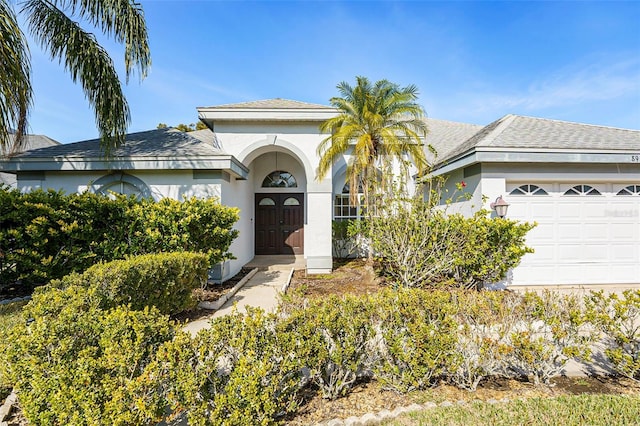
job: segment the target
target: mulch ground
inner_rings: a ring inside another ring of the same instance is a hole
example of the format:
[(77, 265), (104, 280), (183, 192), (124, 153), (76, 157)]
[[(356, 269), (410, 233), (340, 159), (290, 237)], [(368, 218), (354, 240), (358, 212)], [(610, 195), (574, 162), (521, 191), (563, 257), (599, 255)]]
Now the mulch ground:
[[(247, 275), (253, 268), (242, 268), (240, 272), (233, 277), (221, 283), (210, 281), (207, 283), (206, 287), (200, 289), (196, 289), (193, 294), (196, 299), (199, 302), (203, 301), (214, 302), (227, 293)], [(204, 309), (197, 307), (192, 310), (183, 312), (171, 318), (180, 322), (188, 322), (209, 316), (213, 313), (211, 310)]]

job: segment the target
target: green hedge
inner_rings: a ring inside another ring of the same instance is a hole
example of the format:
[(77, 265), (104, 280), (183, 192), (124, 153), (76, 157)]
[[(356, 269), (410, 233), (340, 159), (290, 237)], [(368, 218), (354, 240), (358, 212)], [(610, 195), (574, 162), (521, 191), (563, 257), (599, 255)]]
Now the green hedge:
[(60, 191), (46, 191), (38, 190), (24, 194), (3, 186), (0, 190), (0, 284), (20, 284), (33, 287), (64, 276), (72, 272), (82, 272), (95, 263), (123, 258), (128, 255), (175, 251), (196, 251), (206, 253), (211, 266), (233, 256), (227, 251), (239, 232), (231, 228), (238, 219), (238, 209), (220, 205), (216, 199), (201, 200), (194, 197), (181, 202), (169, 199), (156, 202), (147, 199), (138, 201), (131, 197), (118, 196), (114, 199), (99, 195), (88, 193), (66, 195)]
[(156, 424), (162, 417), (165, 406), (163, 400), (142, 391), (159, 386), (149, 382), (157, 379), (142, 376), (146, 366), (154, 359), (158, 346), (174, 337), (174, 327), (167, 317), (152, 307), (137, 312), (124, 305), (111, 309), (103, 309), (107, 301), (97, 293), (96, 289), (72, 285), (64, 289), (50, 288), (34, 295), (33, 299), (25, 308), (25, 317), (31, 321), (18, 323), (8, 331), (7, 343), (0, 345), (2, 375), (12, 383), (19, 398), (21, 409), (31, 424), (48, 425), (100, 425)]
[(163, 314), (174, 314), (193, 308), (198, 303), (192, 296), (192, 291), (207, 282), (208, 257), (203, 253), (178, 252), (135, 256), (125, 259), (94, 265), (81, 274), (73, 273), (58, 280), (51, 281), (49, 285), (39, 288), (36, 292), (48, 291), (49, 287), (63, 289), (73, 285), (93, 289), (108, 301), (109, 308), (120, 305), (130, 305), (131, 309), (140, 310), (147, 306), (154, 306)]

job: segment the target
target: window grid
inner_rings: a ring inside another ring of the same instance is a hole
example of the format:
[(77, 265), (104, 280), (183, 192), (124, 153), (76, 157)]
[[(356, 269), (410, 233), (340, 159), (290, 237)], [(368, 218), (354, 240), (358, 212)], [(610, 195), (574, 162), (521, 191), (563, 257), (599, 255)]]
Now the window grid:
[(342, 194), (335, 195), (334, 202), (334, 220), (340, 221), (343, 220), (349, 220), (360, 219), (363, 213), (364, 209), (362, 205), (363, 198), (362, 193), (362, 185), (359, 186), (359, 193), (358, 195), (360, 202), (358, 206), (350, 204), (349, 185), (348, 183), (343, 186)]
[(537, 185), (527, 184), (526, 185), (522, 185), (514, 189), (510, 193), (510, 195), (538, 195), (536, 196), (548, 195), (547, 191)]
[(292, 188), (297, 187), (297, 182), (294, 176), (290, 172), (280, 170), (276, 170), (271, 173), (265, 177), (262, 183), (262, 187), (267, 188)]
[(619, 191), (616, 195), (621, 195), (625, 196), (634, 195), (640, 195), (640, 185), (629, 185)]
[(576, 185), (565, 192), (564, 195), (573, 196), (587, 196), (602, 195), (599, 191), (592, 187), (588, 185)]

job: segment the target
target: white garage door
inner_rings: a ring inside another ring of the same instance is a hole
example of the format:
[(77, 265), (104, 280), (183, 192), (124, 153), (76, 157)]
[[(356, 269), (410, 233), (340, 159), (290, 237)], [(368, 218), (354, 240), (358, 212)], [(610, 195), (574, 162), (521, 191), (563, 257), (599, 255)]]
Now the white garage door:
[(640, 283), (640, 185), (594, 184), (577, 185), (555, 184), (510, 184), (507, 188), (510, 193), (508, 201), (511, 205), (508, 212), (508, 218), (539, 223), (527, 236), (527, 244), (535, 249), (535, 253), (526, 255), (519, 266), (513, 272), (513, 285), (598, 284), (618, 283), (623, 284)]

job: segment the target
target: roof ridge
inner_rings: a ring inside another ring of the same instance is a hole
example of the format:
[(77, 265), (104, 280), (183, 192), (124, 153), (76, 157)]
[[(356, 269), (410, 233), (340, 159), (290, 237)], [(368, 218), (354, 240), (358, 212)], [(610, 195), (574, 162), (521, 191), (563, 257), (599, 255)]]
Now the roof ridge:
[[(512, 114), (508, 114), (497, 120), (500, 123), (493, 129), (489, 133), (489, 134), (479, 140), (478, 143), (474, 144), (473, 147), (484, 146), (490, 146), (496, 138), (506, 130), (516, 118), (516, 115)], [(491, 123), (485, 127), (491, 126)], [(483, 130), (481, 128), (480, 132)]]
[(550, 118), (530, 116), (524, 115), (512, 114), (508, 114), (514, 116), (517, 118), (523, 118), (551, 122), (563, 124), (571, 124), (590, 127), (610, 129), (621, 130), (625, 130), (638, 132), (640, 129), (636, 129), (626, 128), (611, 126), (586, 123), (564, 120)]

